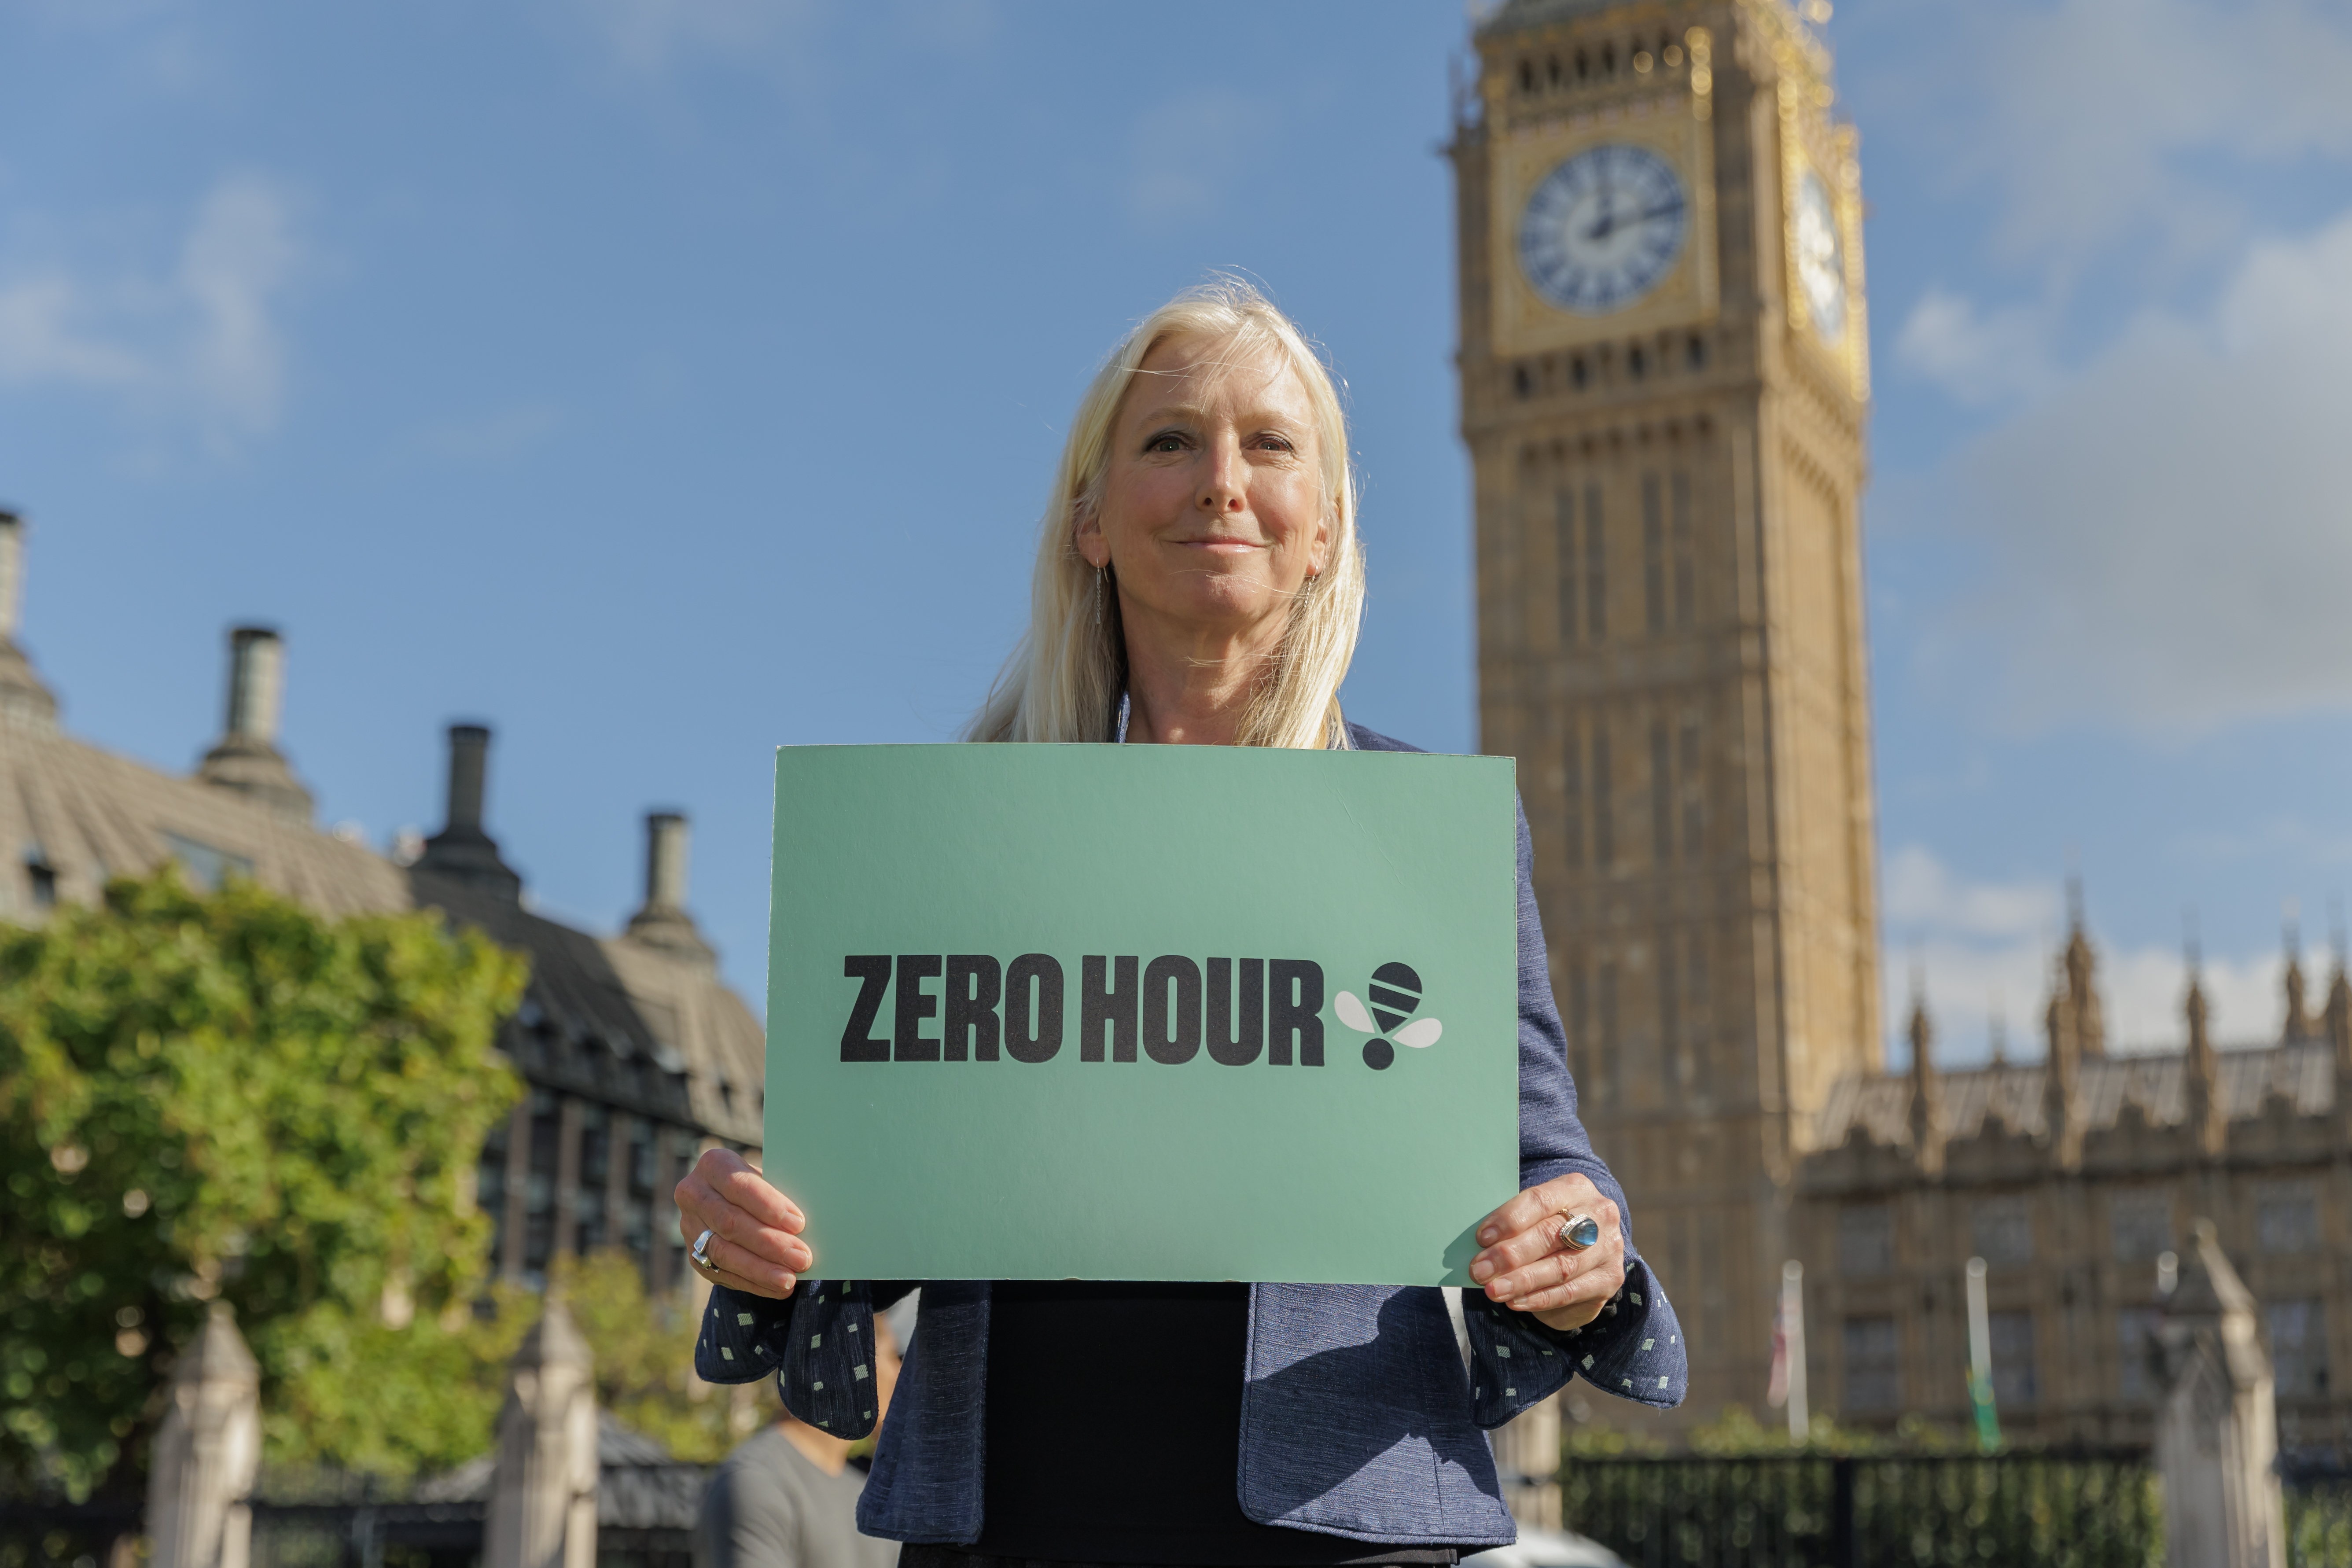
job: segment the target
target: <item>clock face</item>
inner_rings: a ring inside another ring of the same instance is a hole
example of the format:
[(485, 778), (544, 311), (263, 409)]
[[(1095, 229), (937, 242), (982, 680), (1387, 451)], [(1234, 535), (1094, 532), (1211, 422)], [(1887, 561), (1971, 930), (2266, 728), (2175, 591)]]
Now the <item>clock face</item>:
[(1809, 168), (1801, 179), (1793, 220), (1798, 279), (1813, 328), (1825, 342), (1836, 343), (1844, 331), (1846, 311), (1845, 274), (1842, 243), (1830, 195), (1822, 178)]
[(1667, 161), (1645, 147), (1619, 143), (1591, 147), (1561, 163), (1538, 183), (1527, 202), (1517, 232), (1520, 267), (1538, 295), (1559, 309), (1582, 315), (1606, 315), (1631, 303), (1656, 287), (1682, 253), (1687, 231), (1687, 203), (1682, 181)]

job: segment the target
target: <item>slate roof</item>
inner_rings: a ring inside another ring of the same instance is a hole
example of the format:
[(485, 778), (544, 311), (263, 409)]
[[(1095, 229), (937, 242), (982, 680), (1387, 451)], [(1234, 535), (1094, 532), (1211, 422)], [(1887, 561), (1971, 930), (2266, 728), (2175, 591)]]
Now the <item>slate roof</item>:
[(216, 855), (219, 866), (248, 876), (331, 918), (412, 907), (405, 873), (373, 850), (292, 821), (230, 789), (166, 773), (50, 730), (17, 724), (0, 731), (0, 918), (26, 923), (41, 918), (30, 868), (47, 868), (61, 900), (94, 903), (110, 875), (143, 875), (173, 857), (191, 862)]
[[(2229, 1120), (2253, 1120), (2273, 1092), (2285, 1098), (2298, 1115), (2325, 1115), (2335, 1108), (2335, 1083), (2328, 1044), (2320, 1041), (2221, 1049), (2219, 1053), (2219, 1099)], [(2044, 1065), (2039, 1062), (1939, 1072), (1943, 1130), (1951, 1140), (1975, 1139), (1995, 1117), (2011, 1131), (2037, 1137), (2047, 1135)], [(2082, 1064), (2080, 1083), (2088, 1130), (2114, 1129), (2125, 1105), (2137, 1105), (2152, 1126), (2176, 1126), (2186, 1121), (2186, 1052), (2086, 1058)], [(1874, 1142), (1893, 1147), (1906, 1142), (1913, 1089), (1907, 1073), (1845, 1079), (1835, 1084), (1816, 1124), (1817, 1148), (1836, 1149), (1858, 1128)]]
[(177, 858), (198, 883), (227, 873), (247, 876), (330, 918), (435, 906), (530, 958), (533, 973), (525, 1003), (500, 1041), (528, 1079), (707, 1131), (738, 1144), (760, 1145), (765, 1033), (748, 1005), (719, 978), (707, 956), (624, 936), (603, 939), (530, 913), (517, 901), (395, 864), (362, 843), (347, 841), (289, 816), (267, 800), (195, 777), (168, 773), (63, 734), (42, 715), (15, 721), (0, 721), (0, 920), (30, 924), (44, 918), (43, 881), (61, 902), (95, 903), (110, 876), (145, 874)]
[(703, 1128), (736, 1143), (759, 1147), (765, 1056), (764, 1030), (744, 1002), (706, 965), (685, 961), (627, 937), (599, 938), (528, 911), (517, 902), (438, 877), (421, 866), (411, 875), (415, 897), (532, 959), (532, 985), (509, 1033), (517, 1067), (531, 1080)]

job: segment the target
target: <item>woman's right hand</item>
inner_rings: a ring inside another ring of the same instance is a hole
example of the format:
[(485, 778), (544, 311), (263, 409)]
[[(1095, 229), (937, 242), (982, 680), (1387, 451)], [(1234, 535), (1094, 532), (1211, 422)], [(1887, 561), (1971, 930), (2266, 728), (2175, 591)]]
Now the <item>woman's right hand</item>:
[[(801, 1209), (733, 1152), (721, 1148), (706, 1151), (675, 1189), (682, 1237), (688, 1247), (688, 1262), (706, 1280), (747, 1293), (776, 1299), (790, 1297), (799, 1273), (810, 1268), (814, 1254), (799, 1235), (807, 1224)], [(706, 1228), (713, 1234), (705, 1250), (710, 1267), (693, 1263), (691, 1247)]]

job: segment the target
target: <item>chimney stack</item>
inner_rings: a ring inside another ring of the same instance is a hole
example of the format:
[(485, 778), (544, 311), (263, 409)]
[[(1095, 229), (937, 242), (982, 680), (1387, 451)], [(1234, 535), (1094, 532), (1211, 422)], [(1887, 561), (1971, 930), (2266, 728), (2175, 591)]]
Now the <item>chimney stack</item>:
[(520, 900), (521, 879), (501, 858), (496, 843), (483, 828), (489, 729), (480, 724), (461, 723), (450, 726), (446, 827), (429, 840), (413, 871), (507, 900)]
[(53, 733), (56, 728), (57, 701), (15, 641), (22, 601), (24, 522), (16, 513), (0, 509), (0, 730), (15, 728)]
[(274, 628), (248, 625), (231, 629), (229, 645), (230, 661), (225, 733), (200, 763), (195, 775), (207, 783), (239, 793), (285, 818), (308, 824), (315, 808), (311, 795), (299, 782), (276, 743), (282, 701), (284, 671), (282, 638)]
[(231, 632), (231, 668), (226, 730), (227, 736), (264, 746), (275, 746), (281, 711), (283, 683), (283, 642), (276, 629), (258, 626), (240, 626)]
[(643, 907), (629, 920), (628, 938), (707, 969), (715, 969), (716, 955), (685, 910), (690, 839), (688, 818), (677, 811), (656, 811), (646, 816), (646, 894)]
[(687, 817), (677, 811), (648, 814), (646, 907), (683, 909), (686, 894), (690, 834)]
[(450, 833), (466, 832), (480, 836), (483, 832), (487, 759), (490, 732), (485, 725), (457, 724), (449, 728), (448, 781), (446, 802), (446, 830)]
[(23, 522), (14, 512), (0, 510), (0, 642), (14, 641), (21, 605), (23, 566)]

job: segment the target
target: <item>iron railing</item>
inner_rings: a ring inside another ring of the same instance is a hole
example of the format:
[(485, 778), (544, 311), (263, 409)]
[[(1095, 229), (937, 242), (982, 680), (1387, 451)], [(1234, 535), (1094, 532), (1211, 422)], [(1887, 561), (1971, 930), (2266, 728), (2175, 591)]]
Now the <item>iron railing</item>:
[(2116, 1454), (2021, 1454), (1984, 1457), (1785, 1457), (1576, 1459), (1561, 1471), (1564, 1517), (1570, 1528), (1601, 1542), (1640, 1568), (1906, 1568), (1964, 1563), (2014, 1568), (2153, 1568), (2164, 1560), (2160, 1488), (2144, 1456)]

